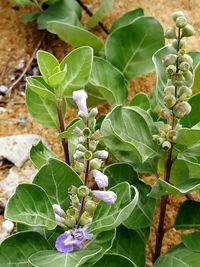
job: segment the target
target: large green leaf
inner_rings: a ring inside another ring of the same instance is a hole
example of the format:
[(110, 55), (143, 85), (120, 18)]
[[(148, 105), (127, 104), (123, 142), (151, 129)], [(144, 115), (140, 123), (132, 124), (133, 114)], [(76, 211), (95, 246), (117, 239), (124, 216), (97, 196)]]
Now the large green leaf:
[(181, 128), (181, 129), (177, 131), (176, 140), (175, 139), (176, 144), (180, 144), (185, 146), (197, 144), (200, 140), (200, 128)]
[(116, 69), (111, 63), (106, 60), (102, 58), (96, 57), (94, 57), (94, 60), (91, 75), (89, 80), (89, 84), (86, 86), (86, 90), (95, 97), (96, 93), (98, 93), (102, 95), (103, 99), (106, 99), (109, 104), (113, 106), (120, 104), (126, 104), (128, 92), (128, 86), (127, 82), (124, 77), (119, 70)]
[(183, 243), (188, 249), (193, 251), (194, 252), (199, 252), (200, 254), (200, 232), (192, 232), (194, 233), (182, 235), (181, 238)]
[(69, 196), (67, 192), (68, 188), (72, 185), (73, 185), (78, 187), (82, 185), (82, 182), (80, 178), (71, 167), (62, 161), (56, 159), (50, 158), (46, 164), (39, 170), (34, 179), (33, 182), (35, 184), (42, 187), (45, 191), (49, 197), (52, 204), (60, 204), (65, 210), (69, 203)]
[(111, 32), (112, 32), (117, 29), (121, 27), (125, 26), (133, 22), (135, 19), (144, 15), (144, 12), (142, 8), (137, 8), (137, 9), (130, 11), (126, 13), (113, 22), (112, 27), (110, 31)]
[(138, 229), (143, 228), (148, 226), (152, 223), (155, 206), (155, 200), (151, 198), (150, 198), (146, 195), (150, 192), (151, 186), (147, 185), (141, 180), (139, 178), (131, 165), (123, 163), (116, 163), (118, 164), (113, 164), (105, 168), (104, 172), (109, 178), (109, 187), (111, 187), (124, 181), (128, 182), (132, 185), (136, 187), (139, 192), (139, 199), (135, 208), (126, 221), (122, 222), (127, 228), (132, 229)]
[(92, 223), (91, 222), (90, 232), (95, 234), (113, 229), (120, 225), (124, 220), (126, 220), (131, 213), (135, 207), (138, 201), (138, 192), (136, 188), (132, 186), (130, 186), (127, 182), (123, 182), (111, 188), (111, 190), (115, 192), (117, 196), (117, 199), (114, 205), (109, 205), (106, 203), (102, 201), (98, 206), (95, 211), (95, 212)]
[(109, 61), (115, 66), (121, 70), (125, 77), (129, 80), (148, 72), (153, 69), (152, 54), (164, 45), (164, 41), (163, 30), (159, 22), (155, 18), (151, 17), (139, 17), (130, 24), (120, 28), (114, 31), (110, 34), (106, 43), (106, 56)]
[(13, 221), (25, 224), (32, 226), (41, 226), (50, 230), (54, 229), (56, 226), (54, 211), (50, 201), (47, 195), (43, 189), (37, 185), (31, 184), (20, 184), (16, 189), (16, 191), (13, 196), (9, 200), (5, 212), (5, 217), (10, 220)]
[(36, 168), (40, 169), (42, 166), (46, 164), (49, 158), (54, 158), (58, 157), (40, 140), (39, 142), (32, 146), (30, 152), (30, 156), (29, 154), (30, 159)]
[(132, 99), (130, 103), (130, 106), (137, 106), (145, 110), (148, 110), (150, 107), (150, 102), (148, 97), (145, 93), (141, 92), (137, 94), (132, 98)]
[(108, 11), (112, 6), (115, 0), (103, 0), (102, 4), (100, 6), (94, 14), (87, 22), (85, 26), (89, 30), (95, 26), (101, 21)]
[(200, 92), (199, 80), (200, 76), (200, 52), (196, 51), (192, 52), (189, 53), (189, 54), (193, 59), (193, 68), (195, 69), (194, 74), (194, 79), (192, 87), (193, 94)]
[(41, 267), (69, 267), (88, 266), (92, 266), (89, 264), (93, 264), (100, 259), (107, 250), (111, 247), (113, 240), (115, 236), (115, 232), (116, 231), (112, 230), (110, 231), (101, 233), (95, 238), (86, 245), (84, 249), (77, 251), (72, 252), (74, 253), (60, 253), (56, 251), (51, 250), (38, 252), (31, 256), (29, 260), (34, 266)]
[(151, 117), (147, 112), (143, 110), (138, 107), (127, 107), (117, 106), (107, 115), (102, 124), (101, 130), (104, 136), (103, 140), (107, 146), (113, 154), (116, 159), (120, 161), (129, 163), (133, 165), (136, 170), (141, 172), (146, 171), (155, 171), (158, 159), (159, 152), (159, 148), (157, 144), (152, 140), (152, 135), (155, 131), (154, 124)]
[(165, 254), (158, 259), (153, 266), (154, 267), (165, 267), (163, 266), (170, 267), (199, 267), (200, 257), (200, 253), (197, 253), (193, 252), (185, 247), (183, 244), (181, 244), (175, 247)]
[[(55, 103), (40, 96), (31, 90), (29, 86), (27, 84), (26, 91), (26, 102), (28, 109), (30, 113), (33, 118), (44, 126), (46, 127), (59, 129), (59, 124), (57, 112), (57, 108), (56, 103)], [(63, 114), (65, 114), (66, 108), (66, 103), (64, 99), (62, 103)]]
[(95, 267), (100, 267), (104, 266), (113, 267), (119, 266), (134, 267), (138, 267), (135, 264), (126, 257), (118, 254), (112, 253), (106, 253), (102, 259), (95, 264)]
[(72, 0), (59, 0), (58, 2), (52, 5), (42, 13), (39, 17), (37, 21), (38, 27), (40, 29), (45, 29), (47, 28), (47, 24), (48, 22), (53, 20), (56, 21), (67, 21), (72, 24), (78, 25), (80, 24), (79, 19), (80, 17), (81, 19), (81, 8), (79, 4), (76, 1)]
[(171, 54), (176, 53), (176, 51), (172, 46), (168, 45), (166, 46), (161, 48), (154, 54), (152, 58), (156, 71), (157, 77), (156, 81), (156, 85), (152, 92), (151, 97), (151, 104), (152, 108), (156, 108), (159, 107), (163, 108), (164, 106), (164, 88), (165, 88), (167, 84), (168, 78), (165, 71), (165, 67), (163, 64), (163, 60), (167, 55)]
[(62, 95), (65, 96), (71, 96), (72, 90), (79, 89), (83, 88), (85, 86), (89, 79), (92, 67), (93, 57), (93, 49), (90, 47), (84, 46), (86, 47), (81, 47), (74, 50), (65, 57), (60, 64), (61, 69), (65, 69), (64, 68), (66, 64), (68, 69), (62, 86)]
[(200, 179), (189, 179), (175, 186), (171, 184), (170, 184), (165, 181), (159, 178), (153, 186), (151, 191), (148, 195), (153, 198), (159, 198), (160, 196), (169, 195), (177, 195), (182, 194), (184, 195), (196, 190), (199, 190), (200, 188)]
[(47, 241), (38, 233), (37, 232), (33, 232), (27, 231), (29, 232), (21, 232), (13, 235), (8, 238), (1, 243), (0, 248), (0, 266), (3, 267), (17, 267), (15, 266), (25, 267), (29, 266), (28, 259), (31, 255), (39, 251), (48, 250), (46, 249), (51, 249), (51, 247)]
[(197, 202), (192, 200), (188, 200), (184, 202), (183, 202), (180, 207), (175, 221), (175, 228), (178, 229), (190, 229), (195, 228), (200, 229), (200, 202)]
[(200, 143), (198, 143), (187, 147), (180, 152), (177, 157), (178, 159), (183, 160), (187, 162), (192, 163), (198, 165), (200, 165)]
[(127, 257), (130, 260), (138, 267), (145, 267), (145, 243), (141, 238), (137, 231), (131, 230), (126, 228), (122, 226), (121, 226), (117, 228), (117, 233), (112, 247), (109, 251), (109, 253), (113, 253)]
[(89, 46), (93, 48), (95, 52), (97, 52), (102, 48), (103, 44), (101, 40), (95, 35), (88, 31), (80, 27), (64, 22), (56, 21), (55, 20), (48, 23), (47, 28), (50, 32), (57, 34), (61, 39), (67, 43), (68, 43), (74, 47), (87, 46)]

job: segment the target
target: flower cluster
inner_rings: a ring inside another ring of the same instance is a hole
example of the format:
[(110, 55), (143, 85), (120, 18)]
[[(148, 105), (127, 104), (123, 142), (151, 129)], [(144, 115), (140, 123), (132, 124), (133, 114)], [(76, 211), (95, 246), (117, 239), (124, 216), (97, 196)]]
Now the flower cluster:
[(172, 44), (173, 49), (174, 47), (174, 53), (169, 54), (164, 58), (163, 63), (166, 69), (166, 74), (168, 78), (168, 83), (164, 90), (164, 100), (165, 108), (162, 110), (160, 115), (167, 120), (167, 124), (161, 124), (159, 128), (159, 133), (152, 138), (157, 141), (163, 148), (167, 150), (171, 148), (171, 144), (175, 139), (177, 130), (182, 126), (178, 123), (179, 119), (186, 115), (191, 111), (191, 107), (187, 100), (191, 97), (192, 93), (191, 87), (193, 79), (193, 75), (192, 71), (193, 61), (191, 57), (185, 51), (185, 37), (191, 37), (195, 32), (192, 26), (188, 24), (183, 12), (179, 11), (172, 14), (172, 17), (175, 22), (178, 29), (178, 35), (174, 28), (168, 28), (164, 36), (169, 39), (173, 39)]
[[(83, 129), (77, 127), (73, 130), (78, 139), (78, 143), (74, 155), (74, 168), (77, 173), (85, 175), (84, 180), (84, 184), (79, 187), (72, 185), (68, 190), (71, 205), (66, 212), (58, 205), (54, 203), (53, 207), (57, 224), (66, 231), (57, 238), (55, 246), (59, 252), (70, 252), (76, 249), (80, 249), (83, 247), (84, 243), (92, 239), (92, 235), (87, 233), (88, 226), (92, 221), (95, 210), (100, 199), (109, 204), (114, 204), (117, 198), (116, 194), (111, 191), (105, 191), (105, 189), (108, 185), (108, 177), (100, 171), (105, 161), (108, 157), (108, 153), (106, 150), (98, 149), (99, 142), (101, 137), (101, 134), (99, 130), (95, 130), (96, 122), (95, 118), (98, 113), (97, 108), (93, 108), (89, 113), (87, 106), (87, 93), (83, 90), (73, 91), (73, 98), (77, 105), (79, 110), (78, 115), (85, 126)], [(99, 190), (91, 190), (92, 185), (98, 186)]]

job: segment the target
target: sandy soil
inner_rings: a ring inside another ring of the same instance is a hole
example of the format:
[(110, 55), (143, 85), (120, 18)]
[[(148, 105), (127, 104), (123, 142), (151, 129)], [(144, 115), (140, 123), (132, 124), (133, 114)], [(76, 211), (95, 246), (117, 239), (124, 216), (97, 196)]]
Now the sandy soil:
[[(13, 82), (9, 79), (14, 73), (16, 76), (16, 67), (22, 58), (26, 63), (31, 55), (42, 33), (37, 30), (35, 23), (31, 23), (27, 25), (21, 23), (19, 17), (28, 12), (28, 8), (22, 8), (18, 9), (14, 8), (10, 5), (8, 0), (0, 0), (0, 15), (1, 19), (0, 30), (0, 85), (3, 84), (10, 86)], [(177, 10), (183, 10), (187, 16), (188, 20), (192, 23), (196, 30), (196, 35), (188, 40), (188, 50), (199, 50), (200, 22), (199, 18), (200, 10), (200, 2), (197, 0), (178, 0), (174, 1), (168, 0), (116, 0), (115, 4), (103, 21), (108, 29), (111, 27), (112, 22), (119, 16), (126, 12), (139, 7), (143, 8), (146, 15), (155, 17), (160, 20), (164, 28), (171, 26), (172, 22), (170, 16), (171, 13)], [(57, 139), (57, 134), (54, 130), (45, 129), (31, 118), (24, 103), (24, 81), (13, 89), (11, 99), (3, 99), (9, 101), (9, 103), (0, 104), (0, 106), (5, 108), (6, 112), (0, 114), (0, 136), (4, 136), (22, 133), (33, 133), (43, 136), (50, 144), (53, 150), (62, 157), (63, 155), (60, 145)], [(52, 52), (60, 59), (69, 51), (70, 47), (56, 37), (48, 34), (42, 46), (42, 48)], [(130, 92), (129, 97), (140, 91), (149, 92), (155, 83), (155, 73), (153, 72), (143, 76), (130, 83)], [(180, 202), (185, 198), (170, 197), (168, 208), (168, 213), (166, 221), (168, 225), (172, 224)], [(163, 251), (164, 251), (180, 241), (180, 235), (172, 228), (166, 235), (164, 240)], [(26, 118), (26, 125), (23, 129), (18, 123), (13, 123), (13, 120), (19, 119), (22, 112)], [(93, 12), (101, 1), (95, 0), (87, 0), (84, 2), (90, 4)], [(97, 27), (93, 31), (105, 41), (105, 34)], [(68, 118), (73, 116), (74, 111), (69, 109)], [(3, 172), (0, 170), (0, 179), (3, 179)], [(152, 234), (152, 246), (154, 243), (154, 238)], [(87, 19), (85, 13), (83, 20)]]

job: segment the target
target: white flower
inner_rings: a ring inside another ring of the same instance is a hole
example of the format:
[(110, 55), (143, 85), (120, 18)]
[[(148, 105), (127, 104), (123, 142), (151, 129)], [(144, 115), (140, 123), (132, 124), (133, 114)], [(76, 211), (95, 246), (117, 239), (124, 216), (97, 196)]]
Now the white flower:
[(100, 151), (96, 151), (94, 154), (94, 157), (105, 160), (106, 159), (107, 159), (109, 154), (108, 153), (106, 150), (98, 150)]
[(83, 112), (87, 114), (88, 112), (87, 105), (86, 101), (88, 97), (87, 93), (83, 90), (77, 90), (79, 91), (74, 91), (73, 94), (73, 99), (76, 103), (80, 112), (82, 111)]
[(77, 152), (75, 152), (73, 157), (74, 157), (75, 160), (80, 159), (84, 157), (84, 153), (78, 150), (75, 151)]
[(92, 172), (93, 175), (95, 179), (95, 181), (99, 188), (107, 187), (108, 185), (108, 177), (98, 170), (94, 169)]
[(107, 203), (112, 204), (114, 204), (117, 199), (117, 195), (112, 191), (103, 191), (95, 190), (93, 191), (92, 192), (94, 197), (98, 198), (98, 199), (102, 200)]

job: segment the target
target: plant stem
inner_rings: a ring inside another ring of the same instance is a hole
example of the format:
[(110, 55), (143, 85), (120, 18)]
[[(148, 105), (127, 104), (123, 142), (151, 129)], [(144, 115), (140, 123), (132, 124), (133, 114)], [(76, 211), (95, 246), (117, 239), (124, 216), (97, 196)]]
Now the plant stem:
[[(76, 0), (79, 4), (91, 18), (93, 15), (93, 14), (89, 8), (85, 5), (83, 4), (81, 0)], [(107, 35), (109, 34), (109, 32), (102, 22), (99, 22), (98, 24)]]
[[(60, 127), (60, 132), (64, 132), (65, 128), (64, 125), (64, 121), (63, 117), (62, 108), (61, 100), (58, 100), (57, 105), (57, 111)], [(69, 152), (68, 145), (68, 141), (64, 138), (61, 139), (62, 146), (64, 151), (65, 161), (69, 166), (70, 164)]]

